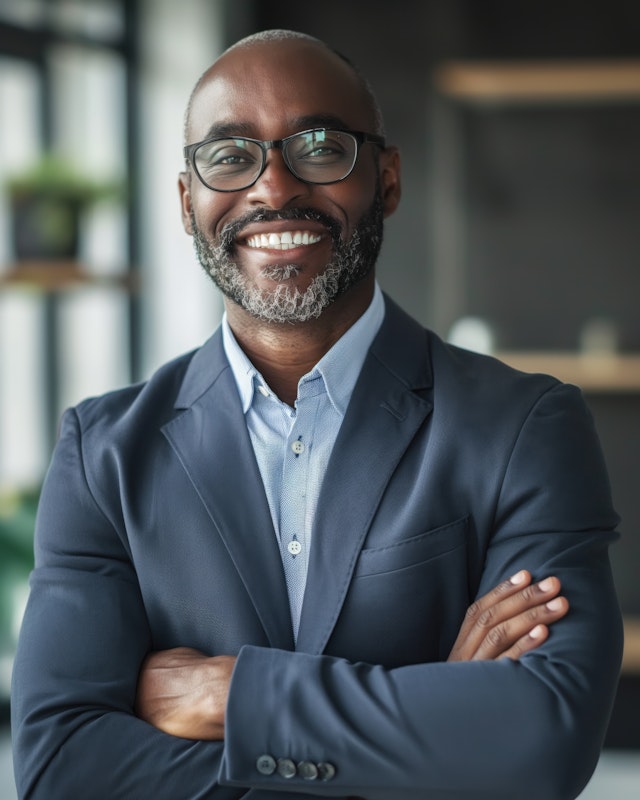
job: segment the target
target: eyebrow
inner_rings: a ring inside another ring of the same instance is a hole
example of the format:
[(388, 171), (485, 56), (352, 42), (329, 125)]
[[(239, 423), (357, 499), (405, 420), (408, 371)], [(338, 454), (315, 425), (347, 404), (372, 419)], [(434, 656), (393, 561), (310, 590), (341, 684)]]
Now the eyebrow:
[[(334, 115), (327, 114), (302, 115), (289, 122), (293, 133), (315, 128), (329, 128), (343, 130), (349, 130), (350, 128), (343, 119)], [(253, 124), (248, 122), (235, 121), (231, 122), (214, 123), (207, 131), (202, 141), (211, 139), (240, 137), (255, 138), (255, 128)]]
[(309, 115), (296, 118), (293, 122), (293, 126), (300, 130), (319, 128), (350, 129), (350, 127), (344, 120), (337, 116), (329, 114), (317, 114), (313, 115)]

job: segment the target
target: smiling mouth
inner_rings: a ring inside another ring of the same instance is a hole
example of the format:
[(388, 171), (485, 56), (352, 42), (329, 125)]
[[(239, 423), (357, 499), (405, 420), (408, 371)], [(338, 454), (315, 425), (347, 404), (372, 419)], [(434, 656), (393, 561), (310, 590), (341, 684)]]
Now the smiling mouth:
[(256, 249), (286, 250), (313, 245), (322, 239), (322, 235), (308, 231), (286, 231), (278, 233), (274, 232), (251, 235), (246, 238), (245, 242), (248, 247)]

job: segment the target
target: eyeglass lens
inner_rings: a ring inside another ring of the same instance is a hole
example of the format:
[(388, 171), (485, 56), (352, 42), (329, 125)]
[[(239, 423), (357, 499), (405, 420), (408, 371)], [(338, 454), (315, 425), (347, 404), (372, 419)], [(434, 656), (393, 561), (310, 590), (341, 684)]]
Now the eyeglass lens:
[[(357, 155), (357, 141), (351, 134), (341, 131), (317, 130), (297, 134), (284, 140), (281, 145), (285, 162), (294, 175), (304, 181), (319, 184), (336, 182), (346, 177), (352, 169)], [(260, 176), (267, 154), (260, 143), (243, 138), (227, 138), (204, 143), (194, 153), (194, 165), (201, 178), (209, 187), (222, 191), (232, 191), (250, 186)]]

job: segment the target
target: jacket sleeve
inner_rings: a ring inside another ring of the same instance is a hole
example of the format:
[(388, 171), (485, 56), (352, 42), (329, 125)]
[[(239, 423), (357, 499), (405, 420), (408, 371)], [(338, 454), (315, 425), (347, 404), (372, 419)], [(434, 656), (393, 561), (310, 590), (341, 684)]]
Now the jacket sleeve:
[[(592, 421), (578, 389), (561, 385), (546, 391), (529, 412), (505, 465), (478, 597), (521, 568), (528, 568), (537, 580), (552, 573), (559, 577), (571, 606), (568, 616), (553, 626), (547, 642), (520, 660), (421, 664), (390, 669), (323, 656), (247, 647), (241, 651), (231, 684), (221, 780), (231, 785), (303, 790), (331, 797), (338, 793), (378, 800), (421, 798), (425, 800), (570, 800), (579, 794), (595, 768), (609, 717), (621, 660), (622, 627), (608, 559), (608, 545), (618, 536), (613, 531), (618, 520), (612, 508), (607, 475)], [(257, 762), (262, 754), (297, 762), (330, 763), (336, 770), (331, 780), (310, 784), (302, 777), (283, 778), (278, 771), (262, 775)]]
[(12, 721), (15, 773), (20, 798), (51, 800), (66, 798), (152, 798), (167, 800), (202, 798), (235, 798), (245, 795), (243, 790), (218, 787), (217, 779), (222, 749), (221, 743), (188, 741), (165, 735), (132, 714), (139, 668), (152, 642), (134, 569), (125, 543), (119, 538), (114, 525), (94, 499), (85, 476), (79, 427), (75, 412), (67, 412), (59, 442), (41, 495), (36, 532), (36, 564), (14, 667), (12, 694)]

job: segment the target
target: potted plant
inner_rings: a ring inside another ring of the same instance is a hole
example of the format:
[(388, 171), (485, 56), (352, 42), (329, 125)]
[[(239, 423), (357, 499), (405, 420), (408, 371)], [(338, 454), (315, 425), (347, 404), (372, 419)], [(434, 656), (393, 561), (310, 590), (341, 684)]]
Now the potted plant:
[(22, 173), (10, 176), (6, 186), (12, 212), (12, 231), (14, 255), (17, 261), (40, 260), (72, 260), (77, 258), (81, 215), (87, 206), (101, 199), (118, 196), (121, 188), (115, 183), (98, 182), (81, 173), (65, 159), (52, 154), (45, 154), (41, 159)]

